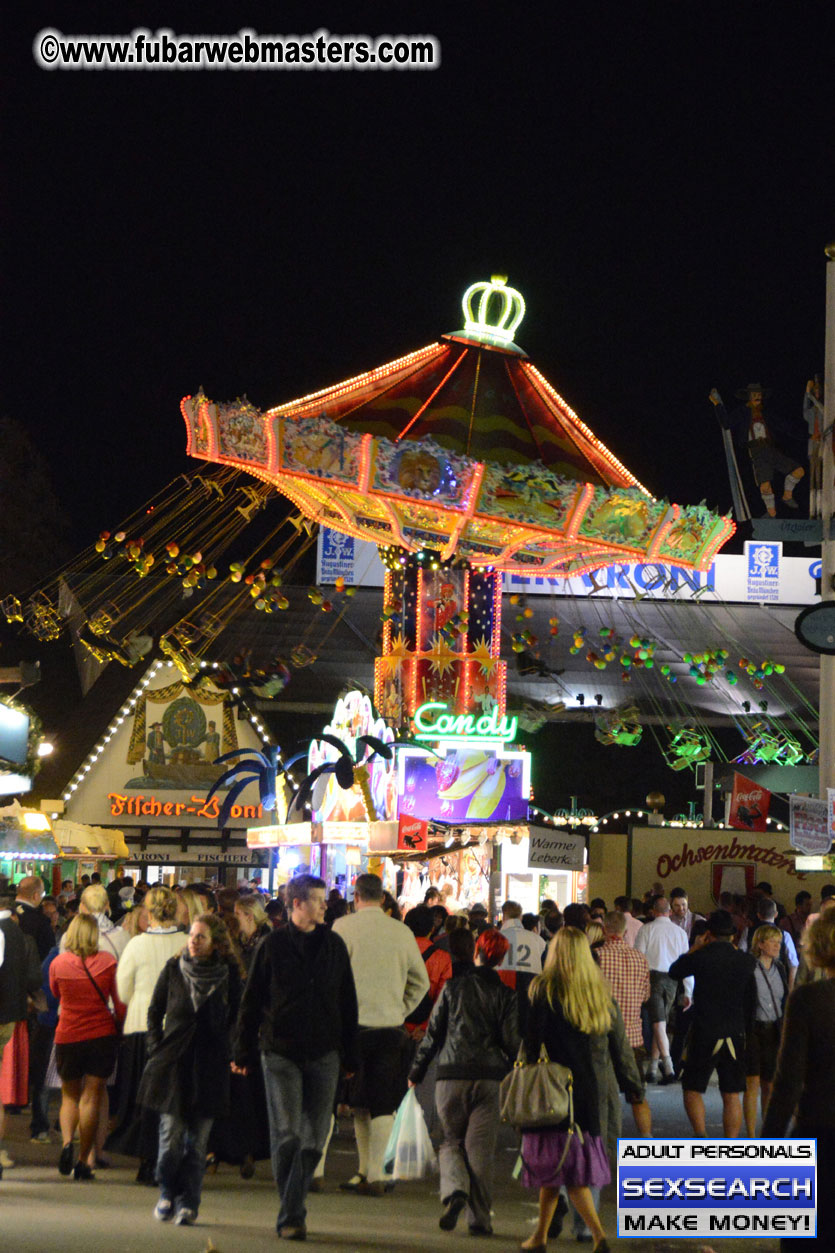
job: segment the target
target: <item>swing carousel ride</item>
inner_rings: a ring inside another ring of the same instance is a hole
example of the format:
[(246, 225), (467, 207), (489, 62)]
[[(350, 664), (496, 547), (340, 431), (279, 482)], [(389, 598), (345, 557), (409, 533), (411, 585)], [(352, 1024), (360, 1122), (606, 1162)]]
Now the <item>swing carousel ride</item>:
[[(457, 720), (458, 729), (496, 729), (506, 715), (509, 651), (519, 725), (532, 734), (551, 713), (531, 693), (539, 682), (552, 690), (551, 706), (577, 715), (578, 667), (594, 678), (596, 736), (601, 744), (634, 747), (648, 723), (669, 766), (677, 770), (728, 757), (709, 727), (710, 715), (736, 725), (745, 740), (744, 759), (793, 764), (814, 752), (816, 712), (781, 660), (787, 648), (774, 612), (752, 632), (738, 610), (694, 593), (683, 631), (669, 603), (636, 597), (615, 607), (595, 597), (602, 568), (638, 563), (696, 583), (735, 528), (732, 521), (702, 505), (682, 506), (656, 499), (575, 413), (514, 341), (525, 310), (522, 298), (501, 276), (470, 286), (463, 298), (464, 328), (357, 377), (263, 412), (245, 399), (223, 404), (198, 393), (181, 401), (190, 454), (202, 467), (179, 477), (36, 589), (0, 602), (5, 618), (44, 642), (69, 637), (81, 659), (85, 691), (110, 662), (133, 668), (157, 646), (189, 683), (206, 683), (273, 703), (300, 672), (307, 696), (326, 655), (341, 688), (357, 653), (357, 635), (378, 639), (373, 677), (376, 737), (415, 734), (415, 718)], [(376, 545), (385, 568), (382, 603), (341, 577), (330, 587), (297, 585), (319, 527)], [(550, 599), (512, 590), (515, 575), (582, 590)], [(447, 785), (453, 809), (457, 781)]]
[(625, 560), (655, 561), (704, 571), (735, 526), (703, 506), (683, 507), (655, 499), (565, 403), (513, 339), (524, 314), (523, 297), (499, 276), (471, 286), (463, 296), (464, 328), (384, 366), (263, 413), (247, 403), (216, 404), (200, 393), (182, 400), (190, 456), (241, 469), (289, 498), (304, 519), (377, 545), (387, 570), (383, 595), (383, 640), (375, 675), (375, 703), (389, 726), (407, 728), (421, 705), (431, 703), (465, 719), (506, 712), (506, 663), (500, 659), (502, 575), (516, 573), (562, 579)]

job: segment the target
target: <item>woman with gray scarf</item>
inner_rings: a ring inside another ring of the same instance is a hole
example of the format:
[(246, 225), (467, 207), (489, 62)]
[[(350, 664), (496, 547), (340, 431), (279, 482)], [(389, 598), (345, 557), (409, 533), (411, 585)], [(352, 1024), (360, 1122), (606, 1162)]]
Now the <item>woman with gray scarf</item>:
[(161, 1194), (153, 1215), (162, 1222), (172, 1218), (178, 1225), (193, 1225), (198, 1213), (209, 1135), (214, 1118), (229, 1111), (230, 1029), (236, 1020), (242, 992), (240, 969), (232, 951), (227, 929), (218, 915), (202, 914), (192, 922), (187, 949), (166, 962), (155, 989), (148, 1014), (148, 1059), (137, 1096), (141, 1105), (160, 1112), (159, 1154), (156, 1169)]

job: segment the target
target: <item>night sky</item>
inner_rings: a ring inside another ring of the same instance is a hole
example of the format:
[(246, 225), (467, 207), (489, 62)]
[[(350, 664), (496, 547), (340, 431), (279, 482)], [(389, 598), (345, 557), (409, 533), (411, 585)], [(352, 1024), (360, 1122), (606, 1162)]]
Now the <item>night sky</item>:
[[(835, 20), (825, 5), (645, 3), (534, 6), (488, 3), (361, 5), (229, 3), (93, 4), (53, 2), (6, 6), (2, 18), (2, 342), (0, 413), (25, 423), (46, 455), (78, 549), (120, 521), (188, 466), (179, 400), (200, 386), (220, 401), (245, 393), (260, 407), (274, 405), (388, 361), (463, 325), (459, 298), (469, 283), (501, 270), (526, 297), (527, 315), (515, 337), (562, 395), (655, 494), (728, 510), (730, 499), (718, 425), (706, 395), (714, 384), (726, 395), (754, 380), (772, 387), (774, 409), (797, 429), (796, 452), (806, 449), (800, 406), (806, 379), (823, 368), (825, 246), (835, 235), (833, 159)], [(71, 33), (127, 33), (137, 26), (186, 33), (301, 33), (435, 34), (443, 63), (436, 71), (44, 72), (33, 62), (32, 39), (45, 26)]]
[[(354, 6), (247, 4), (90, 5), (53, 2), (5, 10), (2, 163), (3, 332), (2, 411), (27, 423), (46, 449), (79, 545), (116, 523), (186, 466), (179, 398), (201, 385), (218, 400), (242, 394), (264, 408), (391, 359), (461, 325), (460, 296), (469, 283), (502, 269), (528, 302), (518, 341), (574, 408), (656, 494), (727, 509), (730, 503), (719, 432), (707, 392), (717, 384), (727, 397), (750, 380), (773, 386), (775, 408), (798, 428), (805, 380), (823, 365), (825, 245), (833, 235), (833, 18), (822, 6), (677, 4), (555, 5), (547, 21), (528, 6), (489, 4)], [(193, 33), (330, 31), (437, 35), (443, 66), (434, 72), (44, 72), (32, 60), (32, 38), (46, 25), (69, 33), (128, 32), (137, 25)]]

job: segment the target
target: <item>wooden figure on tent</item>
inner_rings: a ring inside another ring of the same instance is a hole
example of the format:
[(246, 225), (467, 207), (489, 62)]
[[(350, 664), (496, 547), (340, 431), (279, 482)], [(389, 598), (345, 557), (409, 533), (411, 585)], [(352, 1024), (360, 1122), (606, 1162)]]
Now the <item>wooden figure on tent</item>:
[[(751, 383), (734, 394), (744, 403), (728, 414), (718, 390), (713, 388), (709, 398), (716, 408), (722, 428), (733, 433), (738, 444), (747, 448), (752, 464), (754, 477), (768, 515), (776, 517), (775, 496), (773, 481), (775, 473), (784, 476), (783, 504), (793, 510), (799, 507), (793, 496), (794, 490), (805, 472), (802, 466), (777, 446), (773, 432), (786, 429), (764, 412), (764, 401), (771, 392), (758, 383)], [(738, 470), (732, 449), (726, 440), (726, 445), (732, 482), (743, 496)]]
[(217, 730), (215, 721), (209, 720), (207, 726), (207, 730), (202, 743), (202, 751), (204, 759), (208, 762), (213, 763), (220, 754), (220, 735)]
[(166, 759), (165, 754), (165, 740), (161, 721), (151, 724), (150, 733), (147, 738), (148, 756), (148, 761), (157, 764), (165, 764)]

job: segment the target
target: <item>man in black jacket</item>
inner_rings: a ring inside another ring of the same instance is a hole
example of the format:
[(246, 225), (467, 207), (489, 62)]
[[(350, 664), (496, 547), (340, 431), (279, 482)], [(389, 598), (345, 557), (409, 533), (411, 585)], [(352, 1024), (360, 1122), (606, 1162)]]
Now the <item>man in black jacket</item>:
[(256, 951), (241, 1004), (233, 1069), (245, 1073), (260, 1049), (266, 1089), (273, 1173), (281, 1199), (276, 1229), (284, 1239), (305, 1240), (306, 1196), (328, 1134), (341, 1063), (347, 1074), (354, 1072), (358, 1017), (356, 989), (345, 943), (324, 925), (325, 882), (305, 873), (294, 878), (288, 886), (291, 911), (287, 927), (266, 936)]
[(754, 980), (755, 960), (750, 954), (739, 952), (732, 944), (735, 928), (731, 915), (720, 908), (708, 917), (708, 932), (670, 966), (669, 973), (674, 980), (694, 975), (693, 1018), (682, 1077), (684, 1106), (695, 1136), (705, 1136), (704, 1096), (712, 1071), (716, 1069), (723, 1105), (723, 1127), (726, 1138), (737, 1138), (742, 1124), (741, 1094), (746, 1088), (745, 1059), (745, 1038), (753, 1020), (756, 994)]
[(48, 919), (40, 907), (44, 896), (44, 882), (37, 876), (32, 875), (21, 878), (16, 887), (15, 910), (21, 930), (24, 934), (31, 935), (35, 942), (40, 960), (44, 960), (54, 945), (55, 941), (54, 933)]

